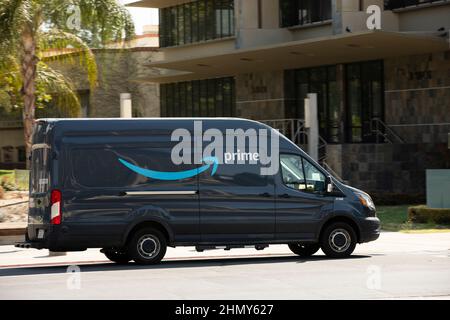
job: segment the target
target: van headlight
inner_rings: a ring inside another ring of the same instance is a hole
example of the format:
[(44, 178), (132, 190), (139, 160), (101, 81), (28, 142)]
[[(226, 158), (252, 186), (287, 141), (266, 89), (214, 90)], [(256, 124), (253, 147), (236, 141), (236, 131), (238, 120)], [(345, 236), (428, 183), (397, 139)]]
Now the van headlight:
[(370, 210), (374, 210), (376, 209), (374, 203), (372, 199), (368, 194), (360, 192), (355, 192), (355, 193), (359, 200), (361, 204), (365, 207), (369, 208)]

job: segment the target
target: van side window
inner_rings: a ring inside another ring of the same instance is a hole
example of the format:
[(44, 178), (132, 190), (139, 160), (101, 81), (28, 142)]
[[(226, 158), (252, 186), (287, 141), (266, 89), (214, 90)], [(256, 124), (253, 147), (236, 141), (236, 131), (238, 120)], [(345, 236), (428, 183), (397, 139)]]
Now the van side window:
[(281, 154), (280, 157), (281, 170), (282, 174), (283, 183), (287, 186), (294, 189), (305, 191), (306, 187), (304, 173), (302, 165), (302, 159), (300, 156), (294, 155), (285, 154)]
[(305, 159), (303, 159), (303, 163), (306, 180), (306, 191), (315, 193), (318, 192), (323, 192), (326, 190), (325, 181), (325, 175), (318, 170), (314, 165)]
[(281, 170), (283, 182), (288, 187), (305, 192), (318, 193), (325, 191), (325, 175), (318, 170), (314, 165), (305, 159), (297, 155), (287, 154), (280, 155)]

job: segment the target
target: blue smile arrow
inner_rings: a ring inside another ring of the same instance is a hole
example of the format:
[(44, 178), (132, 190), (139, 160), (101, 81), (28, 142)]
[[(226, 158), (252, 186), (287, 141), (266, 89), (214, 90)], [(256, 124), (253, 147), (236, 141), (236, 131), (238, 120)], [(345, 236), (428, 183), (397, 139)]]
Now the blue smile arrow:
[(149, 178), (160, 180), (179, 180), (189, 178), (199, 174), (209, 169), (212, 163), (213, 167), (210, 175), (214, 175), (217, 169), (218, 165), (218, 159), (215, 157), (206, 157), (201, 160), (207, 164), (199, 168), (184, 171), (174, 172), (168, 172), (156, 171), (139, 167), (132, 164), (120, 158), (118, 160), (125, 166), (131, 170), (139, 174)]

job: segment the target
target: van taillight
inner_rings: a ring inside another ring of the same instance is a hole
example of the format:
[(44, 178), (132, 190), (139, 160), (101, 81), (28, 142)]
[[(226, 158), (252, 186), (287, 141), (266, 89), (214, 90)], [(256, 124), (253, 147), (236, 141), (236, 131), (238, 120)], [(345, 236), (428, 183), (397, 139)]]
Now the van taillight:
[(51, 224), (58, 225), (61, 223), (61, 198), (62, 200), (61, 191), (56, 189), (51, 191)]

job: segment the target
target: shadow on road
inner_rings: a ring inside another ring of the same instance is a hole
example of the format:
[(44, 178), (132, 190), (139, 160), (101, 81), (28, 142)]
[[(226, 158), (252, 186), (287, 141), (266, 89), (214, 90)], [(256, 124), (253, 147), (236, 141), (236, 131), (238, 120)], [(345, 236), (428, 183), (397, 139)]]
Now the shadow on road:
[[(111, 263), (83, 264), (78, 264), (82, 272), (120, 271), (129, 270), (144, 270), (165, 269), (188, 268), (193, 268), (242, 265), (248, 265), (282, 263), (307, 263), (321, 261), (339, 261), (325, 256), (315, 256), (308, 258), (300, 258), (296, 256), (274, 256), (272, 257), (254, 257), (232, 258), (191, 259), (187, 260), (164, 260), (159, 264), (146, 266), (138, 265), (132, 262), (128, 264), (122, 265)], [(0, 277), (5, 276), (33, 275), (66, 273), (67, 267), (71, 264), (67, 262), (67, 265), (49, 266), (15, 267), (0, 269)], [(344, 260), (351, 260), (367, 258), (372, 258), (368, 255), (353, 255)]]

